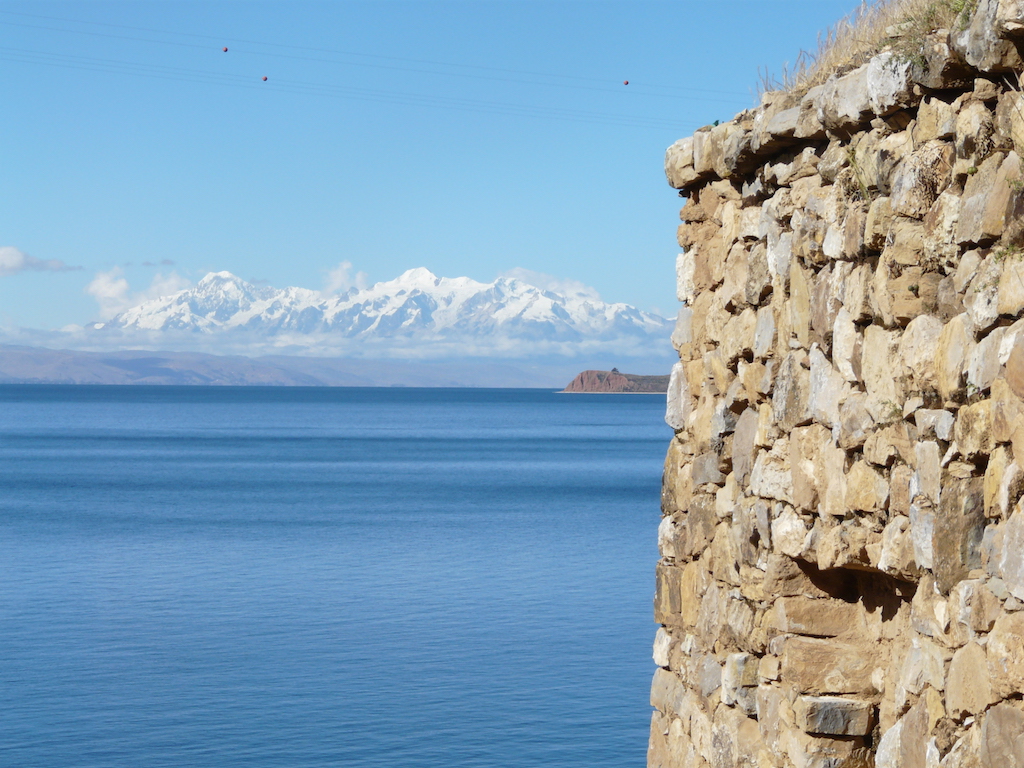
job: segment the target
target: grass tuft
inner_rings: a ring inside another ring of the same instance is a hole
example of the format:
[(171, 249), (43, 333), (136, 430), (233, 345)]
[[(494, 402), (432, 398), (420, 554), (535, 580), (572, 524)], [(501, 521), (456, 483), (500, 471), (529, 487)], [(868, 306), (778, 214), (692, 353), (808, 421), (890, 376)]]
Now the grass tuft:
[(851, 71), (885, 49), (893, 50), (901, 58), (915, 60), (921, 56), (926, 34), (938, 29), (958, 30), (966, 27), (977, 4), (977, 0), (877, 0), (871, 3), (865, 0), (856, 10), (819, 36), (817, 50), (813, 52), (802, 51), (793, 65), (784, 65), (779, 77), (763, 71), (759, 88), (762, 92), (783, 90), (800, 94), (826, 81), (831, 74)]

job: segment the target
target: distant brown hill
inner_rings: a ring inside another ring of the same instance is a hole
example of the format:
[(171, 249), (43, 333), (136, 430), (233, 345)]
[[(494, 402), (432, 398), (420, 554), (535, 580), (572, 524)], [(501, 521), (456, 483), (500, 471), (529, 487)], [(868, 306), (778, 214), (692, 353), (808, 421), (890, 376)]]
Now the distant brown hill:
[(666, 393), (670, 379), (669, 375), (655, 376), (624, 374), (613, 369), (612, 371), (602, 371), (590, 370), (580, 373), (563, 391), (569, 393)]

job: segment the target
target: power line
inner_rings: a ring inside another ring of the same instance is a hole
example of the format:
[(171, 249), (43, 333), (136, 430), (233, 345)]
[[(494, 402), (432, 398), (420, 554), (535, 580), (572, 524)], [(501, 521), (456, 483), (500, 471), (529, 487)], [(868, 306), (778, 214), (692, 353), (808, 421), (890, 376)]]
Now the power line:
[[(171, 32), (149, 28), (1, 10), (2, 14), (43, 20), (151, 33), (155, 34), (223, 42), (227, 40), (245, 44), (378, 60), (426, 65), (556, 79), (607, 84), (607, 79), (582, 76), (519, 70), (483, 65), (476, 65), (398, 57), (367, 53), (233, 38), (193, 33)], [(409, 71), (450, 76), (472, 77), (468, 74), (456, 72), (444, 72), (371, 64), (363, 62), (343, 62), (267, 52), (249, 52), (268, 56)], [(206, 49), (202, 45), (160, 40), (139, 38), (34, 25), (37, 28), (74, 34), (82, 34), (193, 48)], [(731, 95), (749, 97), (748, 94), (685, 86), (672, 86), (650, 83), (638, 83), (633, 80), (634, 90), (639, 86), (682, 93), (703, 93), (725, 96)], [(566, 83), (540, 83), (536, 81), (513, 80), (476, 75), (476, 79), (486, 79), (563, 87), (585, 87), (570, 85)], [(686, 96), (666, 94), (645, 94), (662, 97), (687, 98)], [(29, 27), (33, 25), (0, 22), (13, 25)], [(598, 88), (597, 90), (620, 91), (620, 89)]]
[(556, 119), (595, 124), (603, 124), (654, 129), (684, 129), (680, 121), (568, 109), (485, 101), (453, 97), (432, 96), (295, 80), (276, 79), (265, 85), (255, 83), (250, 77), (167, 66), (6, 47), (0, 47), (0, 60), (46, 65), (69, 69), (131, 75), (173, 81), (220, 85), (293, 93), (315, 94), (362, 101), (431, 107), (481, 113)]

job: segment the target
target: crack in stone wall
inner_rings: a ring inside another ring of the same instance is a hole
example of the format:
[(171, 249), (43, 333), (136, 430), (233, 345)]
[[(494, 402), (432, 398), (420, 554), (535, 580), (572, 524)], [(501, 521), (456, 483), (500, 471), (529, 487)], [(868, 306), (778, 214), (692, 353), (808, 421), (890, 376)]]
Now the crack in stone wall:
[(656, 641), (648, 766), (803, 768), (923, 768), (1024, 767), (1024, 162), (1024, 97), (1017, 78), (1024, 68), (1024, 0), (980, 0), (966, 30), (932, 32), (920, 57), (905, 61), (887, 51), (803, 95), (766, 93), (759, 107), (673, 144), (665, 156), (668, 181), (683, 197), (676, 278), (681, 307), (672, 340), (681, 358), (672, 371), (666, 419), (675, 431), (665, 462), (655, 601)]

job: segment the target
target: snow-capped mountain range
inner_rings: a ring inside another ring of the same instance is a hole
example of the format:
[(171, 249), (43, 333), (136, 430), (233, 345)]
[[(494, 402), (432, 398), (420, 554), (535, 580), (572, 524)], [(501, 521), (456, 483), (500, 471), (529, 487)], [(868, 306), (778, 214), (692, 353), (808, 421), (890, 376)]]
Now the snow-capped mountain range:
[(319, 347), (331, 342), (396, 343), (449, 342), (506, 349), (528, 341), (553, 352), (567, 344), (593, 345), (623, 341), (633, 348), (664, 344), (672, 328), (669, 320), (622, 303), (606, 303), (585, 292), (564, 294), (542, 289), (515, 278), (501, 277), (489, 284), (466, 278), (439, 278), (425, 268), (411, 269), (395, 279), (330, 297), (316, 291), (294, 287), (282, 289), (255, 286), (228, 272), (209, 273), (191, 288), (139, 304), (103, 323), (87, 325), (89, 335), (132, 334), (202, 337), (239, 336), (262, 339), (274, 346)]

